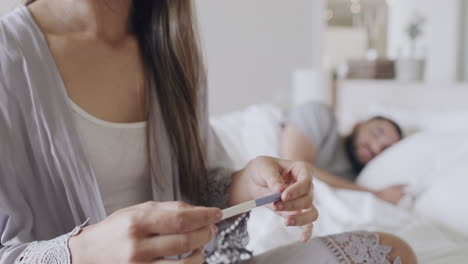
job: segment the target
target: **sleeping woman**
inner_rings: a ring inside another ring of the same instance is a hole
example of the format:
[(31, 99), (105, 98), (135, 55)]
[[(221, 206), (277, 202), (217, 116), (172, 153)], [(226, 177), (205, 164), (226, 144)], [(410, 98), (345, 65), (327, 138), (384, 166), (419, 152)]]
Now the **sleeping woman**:
[[(196, 25), (193, 21), (192, 0), (130, 0), (37, 0), (20, 7), (0, 20), (0, 264), (111, 263), (355, 263), (416, 263), (413, 251), (402, 241), (392, 235), (358, 232), (311, 239), (312, 224), (317, 218), (311, 195), (313, 170), (307, 163), (263, 157), (252, 160), (240, 171), (231, 170), (229, 159), (212, 133), (207, 121), (206, 78), (197, 45)], [(221, 209), (276, 192), (282, 192), (281, 200), (271, 208), (283, 215), (286, 225), (303, 227), (302, 242), (253, 257), (245, 248), (248, 238), (246, 230), (247, 215), (223, 221)]]

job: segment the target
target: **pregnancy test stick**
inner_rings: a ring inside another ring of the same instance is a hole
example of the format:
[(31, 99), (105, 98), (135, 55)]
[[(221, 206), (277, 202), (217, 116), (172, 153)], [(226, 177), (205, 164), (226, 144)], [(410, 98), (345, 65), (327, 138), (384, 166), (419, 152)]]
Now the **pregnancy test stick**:
[(257, 207), (269, 204), (281, 200), (281, 192), (275, 194), (263, 197), (255, 200), (251, 200), (247, 202), (222, 210), (223, 216), (222, 220), (247, 212)]

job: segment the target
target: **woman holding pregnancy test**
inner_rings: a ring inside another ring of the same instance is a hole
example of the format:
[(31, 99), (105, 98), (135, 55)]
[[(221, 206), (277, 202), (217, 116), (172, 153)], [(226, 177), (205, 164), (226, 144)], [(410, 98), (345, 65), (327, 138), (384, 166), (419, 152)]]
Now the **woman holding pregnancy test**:
[[(238, 171), (231, 170), (229, 159), (209, 127), (207, 115), (206, 78), (197, 44), (196, 25), (193, 21), (192, 2), (188, 0), (133, 1), (129, 0), (35, 0), (0, 19), (0, 263), (74, 263), (240, 263), (416, 263), (413, 252), (404, 242), (390, 235), (358, 232), (311, 239), (312, 225), (319, 215), (313, 205), (312, 186), (313, 172), (309, 164), (266, 157), (257, 158)], [(270, 208), (284, 216), (285, 225), (303, 228), (301, 242), (254, 257), (244, 248), (249, 237), (246, 231), (247, 214), (238, 215), (254, 206), (271, 202)]]

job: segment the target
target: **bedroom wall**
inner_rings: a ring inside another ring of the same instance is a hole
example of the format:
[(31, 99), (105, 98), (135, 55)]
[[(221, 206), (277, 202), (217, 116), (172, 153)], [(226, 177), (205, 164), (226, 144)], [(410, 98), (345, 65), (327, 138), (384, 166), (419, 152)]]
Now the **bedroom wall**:
[[(251, 104), (260, 103), (273, 103), (286, 108), (291, 102), (293, 72), (299, 69), (316, 69), (322, 66), (322, 51), (323, 17), (325, 6), (325, 0), (297, 0), (293, 1), (271, 0), (195, 0), (198, 12), (204, 52), (209, 75), (210, 100), (210, 113), (216, 115), (243, 108)], [(19, 0), (0, 0), (0, 15), (8, 11), (14, 2), (18, 4)]]
[(296, 69), (317, 67), (321, 66), (322, 48), (323, 12), (325, 4), (325, 0), (297, 0), (293, 1), (275, 0), (197, 0), (199, 19), (209, 75), (210, 98), (211, 114), (216, 115), (239, 109), (255, 103), (274, 103), (284, 107), (288, 106), (291, 102), (292, 80), (293, 73)]
[(468, 1), (461, 1), (461, 6), (459, 15), (460, 17), (460, 24), (461, 26), (459, 32), (460, 36), (459, 43), (459, 55), (460, 53), (458, 64), (459, 69), (458, 74), (458, 78), (460, 81), (467, 82), (468, 80), (468, 23)]
[(393, 57), (397, 55), (401, 48), (405, 54), (408, 46), (408, 41), (404, 33), (404, 28), (408, 22), (413, 13), (416, 12), (426, 17), (426, 23), (424, 26), (424, 34), (421, 39), (419, 48), (424, 49), (427, 58), (426, 71), (426, 81), (433, 82), (453, 82), (457, 80), (458, 75), (459, 59), (460, 15), (460, 11), (461, 0), (390, 0), (389, 3), (389, 27), (388, 50), (389, 55)]

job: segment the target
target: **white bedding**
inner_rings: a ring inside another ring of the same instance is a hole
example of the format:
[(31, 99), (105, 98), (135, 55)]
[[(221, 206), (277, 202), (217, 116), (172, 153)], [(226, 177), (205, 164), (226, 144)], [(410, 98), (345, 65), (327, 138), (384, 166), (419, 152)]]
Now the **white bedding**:
[[(452, 231), (457, 227), (447, 228), (415, 213), (402, 207), (397, 207), (384, 203), (367, 193), (334, 189), (315, 179), (315, 204), (320, 214), (319, 220), (314, 224), (314, 236), (319, 236), (341, 232), (359, 230), (390, 232), (403, 238), (413, 247), (421, 263), (437, 264), (448, 263), (468, 263), (468, 238)], [(233, 159), (236, 167), (241, 168), (251, 159), (259, 155), (278, 156), (281, 119), (283, 114), (281, 110), (273, 106), (267, 105), (260, 105), (250, 107), (244, 111), (235, 113), (211, 120), (212, 125)], [(266, 208), (259, 208), (252, 212), (249, 224), (249, 231), (252, 237), (248, 247), (257, 254), (281, 245), (292, 243), (298, 241), (300, 230), (296, 228), (285, 228), (280, 218)], [(464, 195), (457, 210), (468, 210), (466, 203), (468, 195)], [(468, 172), (468, 163), (464, 165)], [(455, 207), (456, 205), (446, 205)]]

